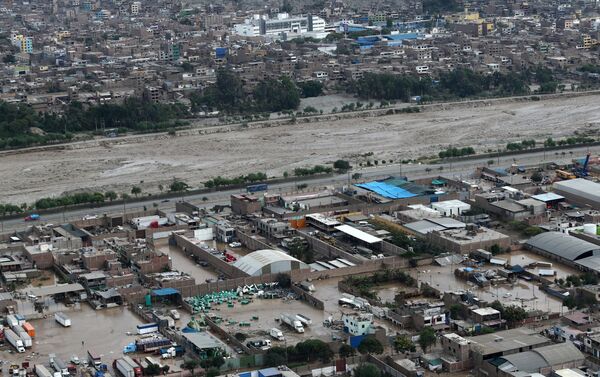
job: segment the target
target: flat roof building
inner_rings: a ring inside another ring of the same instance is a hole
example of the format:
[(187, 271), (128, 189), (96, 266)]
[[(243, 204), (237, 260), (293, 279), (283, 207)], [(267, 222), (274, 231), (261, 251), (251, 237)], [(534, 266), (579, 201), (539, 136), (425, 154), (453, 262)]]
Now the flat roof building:
[(594, 209), (600, 209), (600, 184), (582, 178), (572, 179), (553, 183), (553, 188), (555, 192), (567, 198), (571, 202), (581, 206), (588, 206)]

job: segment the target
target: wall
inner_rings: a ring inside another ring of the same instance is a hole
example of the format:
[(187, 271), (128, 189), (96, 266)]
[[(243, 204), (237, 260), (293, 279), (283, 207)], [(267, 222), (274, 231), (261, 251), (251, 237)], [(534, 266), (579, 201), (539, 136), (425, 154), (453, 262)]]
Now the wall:
[(247, 248), (253, 251), (260, 250), (269, 249), (273, 249), (273, 247), (259, 239), (254, 238), (254, 236), (243, 232), (236, 228), (236, 235), (238, 240)]
[(317, 309), (322, 310), (324, 310), (324, 302), (319, 299), (310, 293), (295, 285), (292, 285), (291, 289), (295, 293), (303, 300), (307, 302), (309, 304)]
[(304, 232), (300, 232), (300, 235), (307, 240), (309, 247), (319, 254), (327, 258), (333, 259), (338, 258), (343, 258), (351, 262), (356, 264), (360, 264), (364, 262), (364, 260), (353, 255), (339, 248), (319, 239), (315, 237), (311, 236)]
[(172, 238), (177, 246), (181, 248), (186, 255), (190, 253), (201, 260), (205, 261), (228, 277), (242, 277), (247, 276), (247, 274), (230, 264), (226, 262), (217, 256), (213, 255), (199, 246), (190, 241), (187, 237), (179, 234), (173, 234)]

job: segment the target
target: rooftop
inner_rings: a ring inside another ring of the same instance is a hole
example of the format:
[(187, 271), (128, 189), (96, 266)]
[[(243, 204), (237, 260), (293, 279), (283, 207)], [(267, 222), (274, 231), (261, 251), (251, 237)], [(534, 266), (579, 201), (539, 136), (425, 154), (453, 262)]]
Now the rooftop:
[(523, 327), (519, 328), (496, 332), (496, 333), (481, 335), (467, 338), (471, 343), (471, 347), (479, 352), (483, 355), (488, 355), (497, 353), (501, 353), (512, 350), (519, 349), (525, 347), (542, 345), (551, 341), (549, 339), (539, 334), (534, 330)]
[(378, 238), (367, 233), (359, 229), (353, 227), (349, 225), (341, 225), (334, 228), (337, 230), (343, 232), (343, 233), (366, 243), (372, 244), (377, 243), (382, 241), (382, 239)]

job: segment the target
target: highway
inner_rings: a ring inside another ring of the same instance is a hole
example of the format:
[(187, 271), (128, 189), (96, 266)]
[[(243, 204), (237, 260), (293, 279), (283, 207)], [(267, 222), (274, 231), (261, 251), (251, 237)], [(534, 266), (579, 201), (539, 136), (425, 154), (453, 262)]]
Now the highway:
[[(283, 194), (297, 191), (297, 185), (306, 184), (306, 190), (335, 186), (339, 187), (348, 183), (351, 175), (355, 173), (361, 173), (361, 180), (368, 179), (376, 179), (391, 175), (397, 176), (402, 175), (412, 179), (426, 178), (441, 175), (452, 178), (469, 179), (475, 168), (488, 165), (489, 157), (458, 161), (432, 165), (410, 164), (394, 164), (354, 169), (348, 174), (344, 174), (308, 180), (300, 178), (295, 181), (269, 185), (269, 191)], [(168, 201), (162, 201), (154, 199), (129, 203), (94, 208), (70, 210), (63, 213), (59, 213), (43, 215), (40, 221), (35, 223), (46, 224), (50, 223), (55, 224), (81, 219), (85, 216), (92, 215), (114, 214), (141, 210), (145, 207), (151, 209), (156, 203), (159, 209), (170, 211), (174, 210), (175, 203), (180, 198), (173, 198)], [(556, 151), (525, 153), (509, 156), (502, 156), (493, 158), (494, 162), (490, 167), (508, 167), (513, 164), (528, 166), (533, 166), (546, 162), (555, 162), (559, 164), (566, 164), (575, 158), (583, 158), (588, 151), (595, 155), (600, 154), (600, 146), (593, 147), (577, 147)], [(217, 204), (229, 204), (230, 194), (244, 192), (243, 188), (193, 195), (182, 195), (183, 199), (201, 207), (211, 207)], [(5, 232), (24, 229), (33, 223), (25, 222), (22, 218), (0, 221), (0, 232)]]

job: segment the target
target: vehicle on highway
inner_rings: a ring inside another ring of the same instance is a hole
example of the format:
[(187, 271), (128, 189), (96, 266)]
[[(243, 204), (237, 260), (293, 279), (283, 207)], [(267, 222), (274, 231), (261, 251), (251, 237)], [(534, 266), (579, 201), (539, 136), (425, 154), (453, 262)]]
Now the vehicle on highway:
[(26, 217), (25, 217), (24, 221), (36, 221), (40, 219), (40, 215), (38, 214), (31, 214)]
[(231, 242), (230, 244), (229, 242), (229, 247), (234, 248), (238, 248), (242, 246), (243, 245), (239, 242)]

